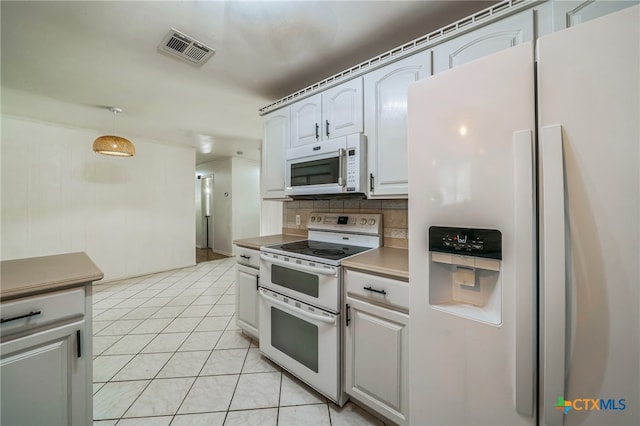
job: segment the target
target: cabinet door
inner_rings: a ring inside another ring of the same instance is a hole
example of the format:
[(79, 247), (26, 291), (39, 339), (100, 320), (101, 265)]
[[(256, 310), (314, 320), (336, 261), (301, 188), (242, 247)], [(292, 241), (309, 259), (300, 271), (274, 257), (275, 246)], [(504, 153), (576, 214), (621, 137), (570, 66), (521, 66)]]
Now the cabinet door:
[(401, 425), (408, 425), (408, 411), (409, 367), (408, 348), (409, 330), (408, 326), (409, 316), (405, 314), (355, 299), (346, 297), (348, 323), (346, 328), (345, 349), (345, 378), (346, 392), (363, 404)]
[(422, 52), (393, 63), (365, 75), (364, 80), (364, 96), (366, 108), (365, 133), (367, 135), (368, 167), (370, 179), (370, 198), (395, 196), (406, 197), (408, 193), (407, 146), (407, 85), (429, 75), (430, 71), (430, 52)]
[(552, 30), (556, 31), (575, 26), (579, 24), (622, 9), (628, 7), (639, 4), (637, 1), (604, 1), (583, 0), (579, 1), (556, 1), (552, 3), (553, 7), (553, 15), (554, 21)]
[(280, 199), (285, 198), (285, 150), (289, 143), (290, 133), (290, 120), (289, 107), (272, 112), (264, 116), (264, 129), (262, 148), (261, 187), (261, 194), (263, 199)]
[(434, 74), (491, 54), (506, 48), (514, 46), (523, 42), (533, 40), (534, 13), (531, 9), (501, 20), (465, 34), (437, 46), (433, 50)]
[(258, 288), (259, 270), (254, 268), (249, 267), (242, 265), (237, 265), (236, 286), (236, 316), (238, 326), (254, 338), (258, 339)]
[(77, 357), (77, 330), (84, 334), (84, 321), (1, 343), (0, 347), (1, 401), (2, 411), (0, 423), (8, 425), (74, 425), (88, 424), (87, 401), (90, 390), (86, 388), (88, 355)]
[(322, 93), (322, 117), (323, 121), (321, 126), (322, 138), (326, 139), (343, 136), (355, 133), (359, 133), (363, 132), (363, 85), (362, 78), (357, 78), (327, 90)]
[(321, 139), (321, 115), (322, 111), (321, 106), (321, 94), (317, 94), (290, 105), (291, 115), (291, 132), (290, 147), (295, 147), (317, 142)]

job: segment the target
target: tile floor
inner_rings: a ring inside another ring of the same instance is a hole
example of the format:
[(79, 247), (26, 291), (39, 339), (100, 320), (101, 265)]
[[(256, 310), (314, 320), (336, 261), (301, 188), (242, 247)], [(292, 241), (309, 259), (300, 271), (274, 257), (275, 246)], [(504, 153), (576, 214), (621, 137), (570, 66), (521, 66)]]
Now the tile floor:
[(93, 286), (94, 336), (93, 346), (94, 426), (160, 425), (380, 425), (384, 423), (350, 402), (341, 409), (260, 355), (256, 342), (243, 335), (235, 323), (235, 258), (229, 258), (197, 264), (193, 267)]

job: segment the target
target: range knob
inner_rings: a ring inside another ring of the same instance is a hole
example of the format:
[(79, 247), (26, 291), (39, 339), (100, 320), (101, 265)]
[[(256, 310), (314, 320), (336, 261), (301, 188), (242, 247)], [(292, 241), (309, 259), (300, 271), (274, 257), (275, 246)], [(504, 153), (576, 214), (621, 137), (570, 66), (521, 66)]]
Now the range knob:
[(316, 218), (315, 216), (311, 216), (311, 222), (315, 222)]
[(362, 218), (360, 221), (361, 226), (362, 225), (366, 225), (367, 224), (367, 220), (366, 218)]
[(372, 218), (373, 219), (369, 219), (368, 223), (370, 224), (368, 225), (374, 225), (376, 222), (376, 220)]

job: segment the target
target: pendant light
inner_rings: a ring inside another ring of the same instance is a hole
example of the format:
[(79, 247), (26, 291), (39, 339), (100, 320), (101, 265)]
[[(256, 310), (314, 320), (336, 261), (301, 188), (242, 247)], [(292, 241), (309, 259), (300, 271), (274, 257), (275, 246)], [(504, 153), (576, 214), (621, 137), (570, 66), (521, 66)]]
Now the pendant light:
[[(97, 138), (93, 144), (93, 150), (94, 152), (106, 155), (117, 156), (130, 157), (135, 155), (135, 148), (132, 142), (125, 138), (112, 135), (105, 135)], [(122, 109), (115, 107), (108, 107), (109, 110), (114, 113), (114, 131), (115, 129), (115, 122), (117, 114), (122, 112)]]

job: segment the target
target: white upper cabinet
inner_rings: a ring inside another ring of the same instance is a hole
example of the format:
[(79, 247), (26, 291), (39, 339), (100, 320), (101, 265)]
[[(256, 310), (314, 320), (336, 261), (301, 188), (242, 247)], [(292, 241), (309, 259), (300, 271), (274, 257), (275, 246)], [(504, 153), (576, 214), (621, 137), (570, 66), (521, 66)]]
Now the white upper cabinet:
[(291, 135), (290, 146), (295, 147), (317, 142), (328, 139), (363, 131), (363, 111), (362, 78), (356, 78), (295, 103), (291, 105)]
[(370, 198), (408, 197), (407, 151), (407, 88), (409, 84), (430, 75), (431, 63), (430, 52), (424, 51), (385, 66), (365, 75), (364, 80), (365, 132), (367, 139)]
[(323, 120), (321, 129), (324, 139), (338, 137), (363, 132), (363, 88), (362, 78), (356, 78), (340, 85), (329, 89), (322, 94), (322, 116)]
[(584, 0), (580, 1), (557, 1), (553, 2), (553, 30), (555, 31), (575, 26), (579, 24), (634, 5), (638, 5), (637, 1), (609, 1), (601, 0), (597, 1), (589, 0)]
[(526, 41), (533, 40), (534, 26), (534, 10), (527, 10), (515, 15), (482, 27), (448, 41), (433, 48), (434, 73), (440, 72), (516, 45)]
[(289, 146), (290, 130), (290, 111), (288, 106), (279, 110), (274, 111), (264, 116), (264, 129), (262, 147), (261, 180), (261, 194), (263, 199), (282, 199), (286, 198), (284, 191), (285, 189), (285, 149)]
[(290, 146), (295, 147), (317, 142), (322, 138), (321, 128), (320, 128), (322, 117), (322, 94), (315, 95), (304, 99), (291, 105), (291, 131)]

